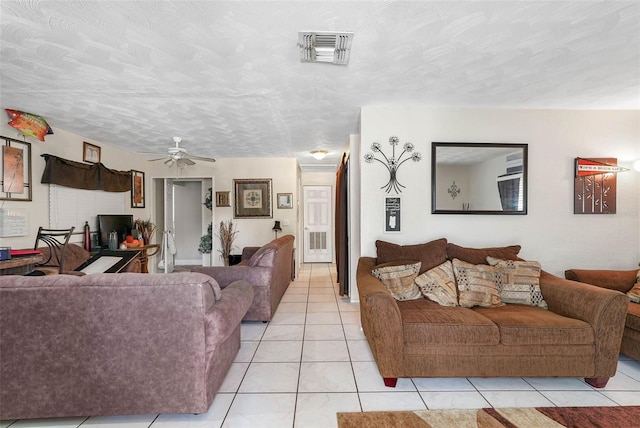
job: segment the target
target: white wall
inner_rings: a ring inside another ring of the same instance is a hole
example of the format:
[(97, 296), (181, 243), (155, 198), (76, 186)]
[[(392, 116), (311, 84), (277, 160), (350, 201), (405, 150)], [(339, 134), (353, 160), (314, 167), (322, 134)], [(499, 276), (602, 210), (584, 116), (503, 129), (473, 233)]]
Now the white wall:
[[(521, 258), (540, 261), (545, 270), (561, 276), (567, 268), (593, 268), (632, 269), (637, 265), (640, 252), (640, 174), (633, 171), (617, 174), (617, 215), (573, 215), (574, 158), (579, 157), (616, 157), (620, 166), (630, 167), (633, 160), (640, 159), (640, 111), (446, 109), (363, 107), (361, 113), (361, 155), (351, 161), (359, 161), (361, 170), (360, 219), (360, 254), (375, 257), (375, 239), (407, 244), (419, 243), (443, 237), (459, 245), (476, 247), (522, 244)], [(473, 142), (528, 143), (529, 164), (528, 216), (472, 215), (431, 215), (430, 153), (432, 141), (445, 142)], [(362, 157), (374, 140), (382, 142), (383, 150), (388, 151), (388, 138), (393, 135), (398, 136), (401, 143), (412, 142), (424, 157), (419, 163), (408, 162), (398, 171), (398, 180), (408, 187), (402, 192), (403, 232), (393, 235), (383, 233), (384, 217), (382, 202), (385, 192), (379, 188), (389, 179), (382, 165), (364, 163)]]

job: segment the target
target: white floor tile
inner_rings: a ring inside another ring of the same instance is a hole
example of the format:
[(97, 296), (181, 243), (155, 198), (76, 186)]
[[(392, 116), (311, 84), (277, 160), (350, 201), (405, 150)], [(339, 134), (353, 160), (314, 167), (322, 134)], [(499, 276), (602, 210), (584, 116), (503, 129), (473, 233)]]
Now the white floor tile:
[(375, 362), (352, 362), (352, 364), (359, 392), (388, 392), (411, 391), (417, 391), (410, 378), (399, 378), (395, 388), (386, 387)]
[(426, 410), (426, 406), (418, 392), (372, 392), (364, 393), (360, 392), (359, 395), (363, 411), (397, 411)]
[(276, 313), (302, 313), (306, 312), (306, 308), (307, 304), (305, 303), (280, 303), (277, 308)]
[(278, 362), (300, 362), (302, 351), (302, 341), (268, 341), (262, 340), (254, 356), (253, 363)]
[(330, 312), (338, 312), (338, 308), (336, 303), (334, 299), (334, 301), (330, 303), (308, 303), (307, 313)]
[(92, 416), (82, 424), (82, 428), (121, 428), (125, 426), (128, 428), (148, 428), (157, 415), (127, 415), (125, 416)]
[(306, 324), (331, 324), (341, 329), (341, 319), (338, 311), (333, 312), (323, 312), (307, 313)]
[(345, 301), (342, 299), (337, 302), (339, 310), (342, 312), (359, 312), (359, 310), (360, 306), (358, 302), (350, 303), (352, 302)]
[(306, 313), (294, 313), (280, 312), (276, 312), (270, 321), (269, 325), (296, 324), (300, 324), (304, 325), (306, 320)]
[(357, 312), (340, 312), (341, 319), (343, 324), (347, 325), (348, 324), (352, 324), (361, 325), (361, 320), (360, 313), (359, 311)]
[(280, 428), (293, 426), (296, 398), (296, 394), (237, 394), (222, 427), (229, 428)]
[(283, 303), (306, 303), (308, 298), (307, 294), (286, 294), (282, 296), (281, 301)]
[(254, 355), (259, 343), (258, 341), (241, 341), (241, 345), (237, 355), (234, 360), (234, 362), (250, 362)]
[[(515, 407), (552, 407), (554, 404), (538, 391), (531, 390), (533, 391), (514, 390), (510, 391), (506, 390), (497, 391), (493, 390), (481, 391), (482, 396), (488, 401), (491, 406), (496, 408)], [(572, 391), (571, 394), (580, 393), (580, 391), (576, 392)], [(566, 395), (566, 391), (562, 393)]]
[(0, 427), (4, 428), (10, 425), (12, 428), (35, 428), (39, 427), (60, 428), (78, 428), (88, 417), (74, 417), (72, 418), (53, 418), (33, 419), (19, 420), (12, 424), (8, 421), (3, 421), (0, 423)]
[(261, 322), (249, 321), (243, 321), (241, 324), (241, 341), (257, 341), (261, 340), (263, 334), (266, 329), (267, 324)]
[(234, 398), (234, 394), (223, 394), (217, 393), (208, 412), (200, 414), (161, 414), (153, 423), (150, 428), (220, 428), (229, 409)]
[(337, 427), (336, 412), (357, 412), (361, 411), (360, 402), (358, 398), (358, 393), (302, 393), (298, 394), (294, 427), (299, 428), (333, 428)]
[(601, 391), (600, 393), (613, 401), (619, 405), (624, 406), (636, 406), (640, 405), (640, 392), (632, 391)]
[(571, 391), (580, 390), (592, 390), (591, 386), (585, 383), (582, 379), (574, 378), (524, 378), (524, 380), (537, 390), (546, 390), (544, 391), (557, 390)]
[(617, 373), (614, 377), (610, 378), (606, 386), (600, 389), (595, 389), (598, 391), (604, 390), (611, 391), (615, 390), (620, 391), (640, 391), (640, 382), (628, 376), (623, 373)]
[(302, 362), (300, 370), (300, 379), (298, 391), (302, 393), (307, 392), (357, 392), (356, 387), (351, 366), (349, 362)]
[(336, 296), (334, 291), (333, 288), (323, 287), (310, 287), (309, 290), (309, 295), (316, 295), (320, 294)]
[(618, 373), (623, 373), (632, 378), (640, 382), (640, 361), (634, 360), (629, 358), (625, 356), (627, 359), (619, 361), (617, 369)]
[(308, 302), (311, 303), (325, 303), (336, 302), (336, 298), (334, 295), (328, 294), (313, 294), (308, 296)]
[(452, 392), (457, 391), (476, 391), (476, 388), (465, 378), (411, 378), (418, 391), (431, 391), (435, 392), (442, 391), (448, 391)]
[(469, 380), (479, 391), (489, 390), (512, 391), (518, 391), (533, 390), (533, 387), (526, 382), (521, 378), (469, 378)]
[(300, 367), (300, 363), (252, 363), (249, 367), (239, 389), (239, 393), (264, 393), (273, 392), (277, 393), (284, 392), (296, 392)]
[(345, 340), (344, 332), (341, 326), (337, 325), (307, 325), (305, 328), (304, 339), (305, 341), (310, 340)]
[(309, 290), (307, 286), (303, 287), (300, 286), (296, 287), (289, 286), (289, 287), (283, 296), (288, 295), (298, 294), (299, 295), (305, 295), (305, 296), (309, 294)]
[(491, 407), (479, 392), (474, 390), (475, 391), (421, 391), (420, 394), (429, 409), (475, 409)]
[(365, 336), (363, 331), (361, 325), (357, 324), (346, 324), (348, 325), (343, 325), (343, 329), (347, 340), (366, 340), (366, 336)]
[(296, 325), (270, 324), (267, 328), (263, 337), (263, 341), (297, 340), (303, 340), (304, 332), (304, 325)]
[(323, 361), (349, 361), (349, 353), (347, 349), (347, 345), (344, 340), (338, 341), (310, 341), (308, 340), (304, 342), (302, 357), (302, 362)]
[(237, 392), (240, 385), (247, 370), (249, 366), (248, 362), (242, 363), (232, 363), (232, 364), (218, 392), (227, 393), (233, 393)]
[(351, 360), (352, 361), (374, 361), (374, 358), (368, 343), (366, 340), (348, 340), (347, 343)]
[(555, 405), (561, 407), (572, 406), (570, 407), (593, 406), (615, 406), (616, 403), (599, 392), (595, 391), (572, 391), (568, 393), (565, 391), (539, 391)]

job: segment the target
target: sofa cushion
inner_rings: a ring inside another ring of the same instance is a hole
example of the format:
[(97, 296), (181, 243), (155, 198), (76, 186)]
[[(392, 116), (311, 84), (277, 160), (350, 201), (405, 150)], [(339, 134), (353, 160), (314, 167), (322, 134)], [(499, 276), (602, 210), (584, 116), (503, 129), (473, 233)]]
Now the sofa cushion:
[(465, 262), (455, 258), (452, 263), (459, 294), (459, 304), (463, 307), (470, 308), (475, 306), (488, 307), (495, 307), (503, 305), (499, 296), (496, 281), (495, 283), (496, 268), (484, 265), (477, 265)]
[(628, 311), (626, 317), (626, 321), (625, 323), (626, 327), (640, 332), (640, 304), (630, 302), (628, 306)]
[(404, 341), (408, 345), (420, 345), (459, 344), (495, 345), (499, 343), (499, 331), (496, 325), (489, 319), (470, 309), (458, 307), (445, 307), (426, 299), (397, 302), (402, 317)]
[(457, 287), (451, 261), (447, 260), (442, 264), (418, 276), (414, 281), (420, 290), (425, 297), (443, 306), (458, 306)]
[(518, 261), (497, 259), (489, 256), (486, 261), (492, 266), (497, 267), (496, 282), (500, 298), (502, 302), (538, 306), (546, 309), (547, 305), (542, 295), (539, 284), (539, 280), (541, 269), (540, 263), (535, 261)]
[(248, 265), (250, 266), (273, 267), (274, 261), (276, 250), (273, 246), (267, 244), (256, 251), (251, 257), (248, 262)]
[(443, 238), (426, 243), (414, 245), (401, 245), (379, 240), (376, 241), (377, 256), (377, 263), (382, 264), (395, 261), (406, 260), (413, 260), (421, 262), (420, 273), (421, 274), (432, 268), (440, 265), (446, 261), (446, 250), (447, 240)]
[(594, 334), (593, 329), (589, 323), (576, 319), (565, 317), (538, 307), (523, 305), (509, 304), (498, 308), (474, 308), (473, 311), (491, 320), (498, 326), (500, 333), (500, 342), (504, 345), (559, 345), (564, 346), (571, 345), (594, 344)]
[(450, 261), (456, 258), (463, 261), (474, 264), (488, 264), (486, 259), (488, 256), (500, 259), (509, 260), (518, 260), (518, 254), (521, 248), (521, 245), (516, 245), (503, 247), (473, 248), (462, 247), (451, 243), (447, 243), (446, 248), (447, 257)]
[(377, 265), (370, 273), (380, 280), (386, 288), (396, 300), (413, 300), (423, 298), (420, 290), (414, 282), (420, 268), (420, 262), (406, 261), (398, 261)]
[(640, 303), (640, 270), (639, 270), (636, 276), (636, 282), (631, 289), (626, 293), (629, 297), (632, 302), (636, 303)]

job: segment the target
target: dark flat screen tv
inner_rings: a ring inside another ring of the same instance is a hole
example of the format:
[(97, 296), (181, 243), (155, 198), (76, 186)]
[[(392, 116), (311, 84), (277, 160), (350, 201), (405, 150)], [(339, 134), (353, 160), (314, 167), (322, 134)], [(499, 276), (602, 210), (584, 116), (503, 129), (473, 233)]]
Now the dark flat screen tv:
[(108, 238), (110, 232), (115, 231), (118, 233), (118, 242), (124, 241), (127, 235), (131, 234), (133, 226), (133, 215), (115, 214), (100, 214), (97, 216), (98, 222), (98, 234), (99, 240), (98, 245), (103, 248), (108, 248)]

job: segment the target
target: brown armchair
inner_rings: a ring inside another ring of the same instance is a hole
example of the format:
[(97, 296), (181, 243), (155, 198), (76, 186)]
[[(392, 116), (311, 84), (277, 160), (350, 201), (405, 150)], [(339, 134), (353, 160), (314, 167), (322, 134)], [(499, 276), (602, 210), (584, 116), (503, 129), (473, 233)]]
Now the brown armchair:
[[(604, 288), (615, 290), (625, 293), (631, 290), (636, 282), (639, 270), (600, 270), (570, 269), (565, 271), (565, 278), (571, 280), (594, 285)], [(629, 302), (625, 323), (625, 327), (622, 340), (621, 348), (621, 352), (637, 360), (640, 360), (640, 303)]]

